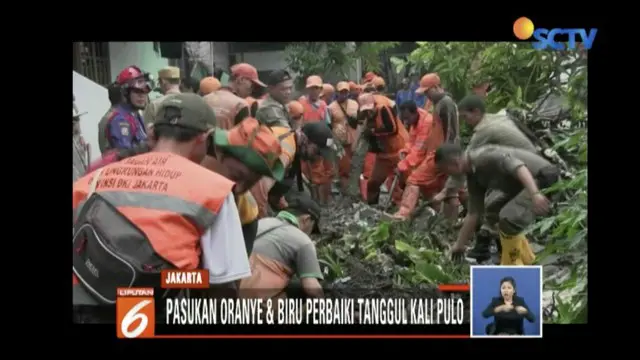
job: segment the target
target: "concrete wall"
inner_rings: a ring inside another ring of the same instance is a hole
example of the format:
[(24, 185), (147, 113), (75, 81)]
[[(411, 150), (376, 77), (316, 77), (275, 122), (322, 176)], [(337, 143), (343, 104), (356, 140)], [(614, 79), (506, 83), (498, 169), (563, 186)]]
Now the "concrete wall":
[(286, 68), (287, 66), (285, 59), (285, 55), (284, 51), (269, 51), (267, 52), (249, 52), (238, 54), (238, 62), (245, 62), (251, 64), (256, 67), (257, 71), (275, 70), (277, 69)]
[(229, 46), (228, 42), (213, 42), (213, 61), (215, 65), (216, 69), (222, 69), (228, 72), (229, 66)]
[(107, 90), (100, 85), (74, 71), (73, 72), (73, 90), (76, 100), (76, 104), (80, 113), (87, 112), (87, 114), (81, 116), (80, 125), (84, 139), (91, 145), (91, 160), (99, 159), (101, 155), (98, 143), (98, 124), (100, 120), (110, 107)]
[[(153, 42), (109, 42), (110, 65), (110, 69), (112, 81), (115, 81), (117, 76), (125, 67), (133, 65), (140, 67), (143, 71), (148, 72), (157, 78), (157, 72), (162, 68), (168, 66), (168, 59), (162, 58), (160, 54), (154, 51)], [(149, 96), (152, 100), (162, 95), (153, 91)]]
[(162, 68), (168, 66), (168, 59), (162, 58), (159, 53), (154, 51), (153, 42), (109, 42), (110, 66), (112, 80), (115, 80), (119, 72), (126, 67), (131, 65), (135, 65), (139, 67), (143, 70), (157, 76), (157, 72)]

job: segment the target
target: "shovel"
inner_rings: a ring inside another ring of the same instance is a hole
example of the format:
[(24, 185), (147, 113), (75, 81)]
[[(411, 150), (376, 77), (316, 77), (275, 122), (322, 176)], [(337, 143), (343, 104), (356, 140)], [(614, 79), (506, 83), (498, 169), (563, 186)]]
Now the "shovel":
[[(398, 169), (396, 168), (394, 172), (394, 177), (392, 181), (391, 187), (390, 187), (387, 195), (383, 197), (382, 195), (380, 201), (380, 206), (383, 212), (387, 211), (391, 205), (392, 201), (393, 193), (398, 183), (398, 181), (401, 175)], [(403, 159), (407, 156), (401, 152), (400, 156), (400, 160), (405, 160)]]
[(388, 193), (385, 195), (381, 195), (380, 203), (380, 207), (384, 213), (385, 212), (391, 207), (392, 201), (393, 193), (398, 183), (399, 177), (400, 179), (400, 174), (398, 170), (396, 169), (394, 173), (394, 177), (392, 181), (391, 187), (389, 189)]

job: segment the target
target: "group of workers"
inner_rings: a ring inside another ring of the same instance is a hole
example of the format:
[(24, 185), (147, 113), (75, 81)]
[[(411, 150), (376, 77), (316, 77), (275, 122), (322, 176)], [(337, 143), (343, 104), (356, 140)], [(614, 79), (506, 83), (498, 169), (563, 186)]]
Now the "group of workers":
[[(333, 180), (336, 176), (344, 190), (349, 179), (352, 157), (361, 136), (369, 147), (360, 183), (363, 200), (372, 205), (379, 202), (381, 185), (393, 183), (392, 195), (399, 208), (393, 216), (401, 221), (411, 216), (422, 194), (429, 205), (455, 219), (460, 201), (469, 198), (468, 212), (451, 255), (461, 256), (477, 227), (481, 229), (469, 256), (486, 260), (494, 234), (499, 234), (503, 264), (531, 265), (534, 256), (523, 233), (525, 227), (550, 208), (547, 198), (539, 192), (555, 182), (553, 166), (535, 152), (535, 148), (516, 126), (485, 113), (482, 90), (464, 98), (458, 105), (443, 88), (437, 73), (424, 74), (415, 93), (426, 98), (424, 107), (418, 106), (414, 98), (398, 103), (385, 95), (385, 79), (369, 71), (359, 84), (347, 80), (327, 85), (318, 74), (306, 77), (305, 94), (292, 101), (293, 78), (287, 70), (276, 70), (261, 80), (255, 67), (243, 62), (231, 67), (229, 82), (223, 86), (214, 76), (201, 79), (197, 93), (181, 92), (180, 69), (171, 66), (158, 72), (158, 84), (163, 96), (150, 102), (147, 97), (153, 86), (149, 75), (134, 65), (122, 70), (108, 90), (112, 106), (98, 124), (102, 158), (86, 166), (85, 174), (76, 180), (74, 166), (74, 240), (73, 295), (77, 321), (98, 321), (103, 316), (110, 317), (116, 287), (125, 285), (152, 286), (162, 268), (209, 269), (211, 286), (206, 296), (232, 292), (236, 296), (280, 297), (294, 275), (309, 296), (324, 296), (319, 280), (323, 278), (310, 234), (317, 230), (322, 208), (331, 202)], [(459, 145), (459, 114), (475, 131), (466, 152)], [(256, 87), (266, 88), (266, 94), (258, 100), (250, 96)], [(303, 180), (309, 183), (310, 196), (303, 192)], [(74, 102), (74, 125), (80, 119)]]

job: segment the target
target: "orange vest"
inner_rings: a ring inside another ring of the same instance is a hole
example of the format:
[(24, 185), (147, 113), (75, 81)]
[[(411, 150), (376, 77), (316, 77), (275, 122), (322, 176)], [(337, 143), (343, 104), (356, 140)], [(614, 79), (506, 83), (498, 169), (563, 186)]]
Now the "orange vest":
[(392, 108), (397, 105), (396, 104), (395, 101), (394, 101), (383, 95), (377, 94), (373, 94), (374, 98), (376, 103), (381, 104), (382, 104), (389, 107), (390, 108)]
[[(397, 156), (400, 151), (404, 148), (406, 142), (409, 141), (409, 135), (403, 123), (397, 117), (393, 117), (397, 131), (393, 134), (380, 136), (380, 141), (384, 142), (384, 152), (376, 154), (381, 157), (390, 157)], [(376, 103), (377, 114), (375, 120), (375, 128), (383, 128), (384, 124), (380, 113), (385, 107), (389, 113), (392, 114), (391, 109), (387, 105)]]
[(298, 101), (303, 105), (304, 110), (304, 114), (303, 118), (305, 122), (324, 121), (326, 116), (327, 106), (325, 102), (319, 99), (320, 106), (317, 108), (309, 102), (309, 100), (304, 96), (300, 97)]
[[(96, 191), (114, 206), (145, 234), (156, 252), (179, 269), (191, 270), (200, 267), (200, 238), (213, 224), (226, 197), (231, 193), (234, 183), (220, 175), (210, 171), (181, 156), (169, 153), (151, 152), (136, 156), (105, 166), (99, 174)], [(98, 172), (93, 172), (78, 180), (73, 186), (73, 201), (74, 217), (78, 214), (82, 205), (87, 198), (93, 177)]]
[[(347, 99), (345, 102), (346, 106), (343, 106), (337, 101), (332, 102), (328, 107), (331, 116), (332, 126), (334, 130), (334, 136), (339, 139), (345, 144), (353, 144), (355, 141), (357, 133), (355, 129), (348, 125), (347, 117), (345, 113), (349, 116), (357, 117), (359, 105), (355, 100)], [(340, 138), (340, 134), (335, 131), (337, 127), (344, 127), (346, 136), (345, 140)]]
[(228, 88), (223, 88), (218, 91), (213, 92), (203, 97), (203, 100), (214, 110), (216, 117), (217, 127), (228, 130), (234, 126), (235, 117), (242, 108), (248, 106), (246, 101), (232, 93)]

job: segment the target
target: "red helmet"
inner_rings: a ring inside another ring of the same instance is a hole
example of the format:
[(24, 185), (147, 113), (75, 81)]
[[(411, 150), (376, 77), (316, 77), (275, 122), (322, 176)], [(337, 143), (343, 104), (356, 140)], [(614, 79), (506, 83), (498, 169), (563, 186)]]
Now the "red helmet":
[(137, 66), (129, 66), (120, 72), (116, 78), (116, 82), (121, 88), (125, 89), (129, 89), (133, 88), (141, 90), (148, 92), (152, 90), (148, 83), (147, 79), (147, 75), (140, 70)]

